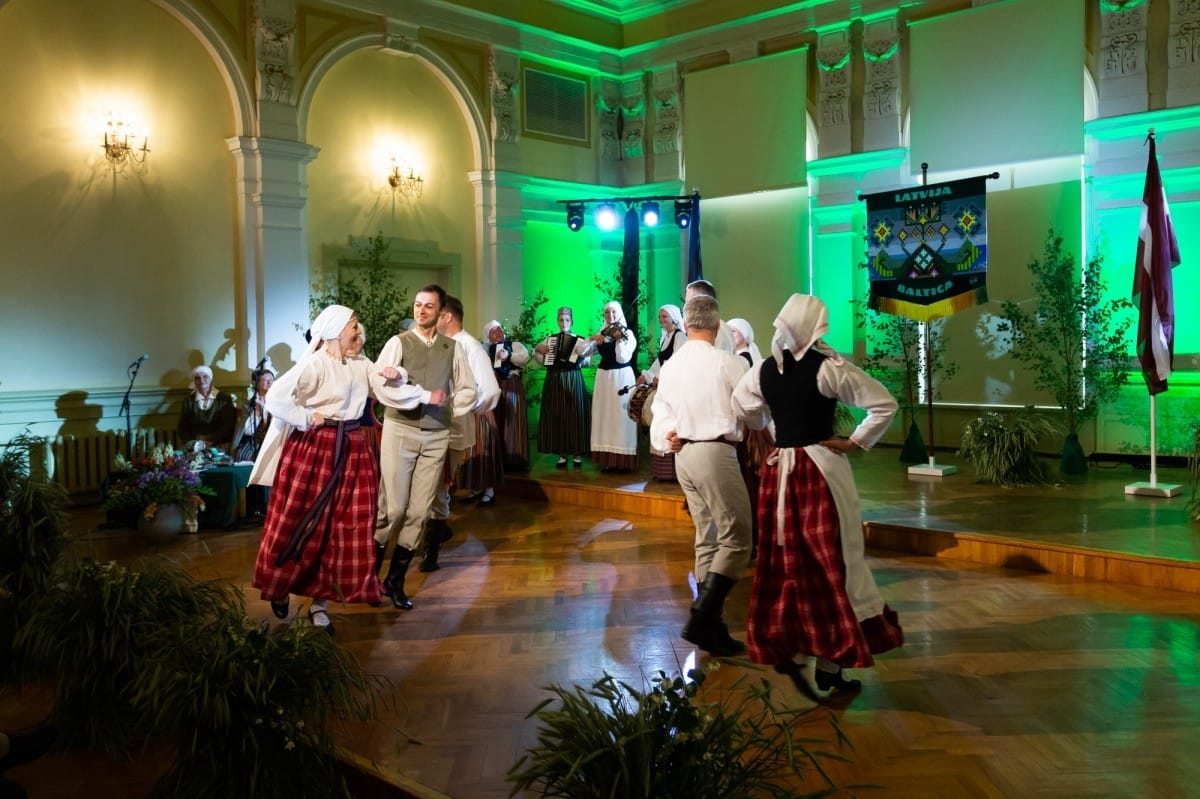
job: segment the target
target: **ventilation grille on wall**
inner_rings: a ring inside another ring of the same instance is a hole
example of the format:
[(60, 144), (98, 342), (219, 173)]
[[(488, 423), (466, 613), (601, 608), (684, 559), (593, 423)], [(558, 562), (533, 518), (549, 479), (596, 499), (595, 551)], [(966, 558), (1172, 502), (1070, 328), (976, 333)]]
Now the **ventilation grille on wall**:
[(525, 66), (523, 70), (523, 133), (538, 136), (567, 140), (573, 143), (589, 144), (588, 115), (588, 84), (586, 79), (569, 76), (532, 67)]

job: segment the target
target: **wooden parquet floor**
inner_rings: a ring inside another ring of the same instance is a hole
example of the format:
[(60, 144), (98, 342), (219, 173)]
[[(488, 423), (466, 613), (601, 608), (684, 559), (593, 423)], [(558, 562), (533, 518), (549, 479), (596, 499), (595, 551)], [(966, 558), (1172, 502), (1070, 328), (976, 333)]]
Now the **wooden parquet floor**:
[[(1200, 797), (1200, 759), (1193, 756), (1200, 733), (1200, 608), (1195, 594), (873, 549), (871, 564), (884, 596), (901, 616), (907, 643), (863, 673), (863, 692), (810, 717), (813, 734), (828, 732), (826, 713), (834, 713), (853, 745), (847, 764), (827, 764), (838, 785), (874, 784), (842, 795), (959, 799), (963, 797)], [(456, 534), (443, 551), (441, 571), (409, 577), (417, 608), (411, 612), (333, 605), (338, 640), (355, 652), (368, 669), (389, 679), (393, 701), (379, 722), (354, 728), (344, 746), (420, 786), (413, 795), (462, 799), (499, 799), (510, 794), (503, 775), (536, 738), (536, 725), (524, 716), (546, 696), (544, 685), (589, 683), (605, 672), (638, 685), (660, 670), (673, 674), (707, 659), (677, 636), (690, 603), (691, 528), (687, 520), (515, 497), (532, 491), (514, 481), (491, 509), (457, 504), (452, 521)], [(180, 560), (201, 577), (218, 576), (248, 587), (259, 531), (205, 532), (150, 551), (129, 531), (96, 531), (97, 514), (83, 510), (75, 516), (81, 544), (102, 557), (128, 558), (153, 551)], [(154, 777), (153, 767), (76, 753), (49, 756), (8, 773), (36, 797), (144, 797)], [(993, 521), (1037, 515), (1037, 501), (1061, 505), (1058, 520), (1072, 519), (1062, 495), (1032, 496), (980, 488), (972, 499), (967, 481), (934, 486), (941, 499), (900, 494), (900, 483), (868, 488), (872, 464), (856, 465), (868, 516), (907, 503), (935, 517), (955, 513), (965, 530), (971, 512)], [(1175, 499), (1133, 508), (1144, 517), (1126, 531), (1131, 550), (1147, 535), (1179, 537), (1181, 553), (1189, 524), (1162, 520), (1181, 506)], [(0, 728), (36, 719), (42, 696), (0, 696)], [(744, 626), (751, 572), (728, 600), (727, 618), (734, 630)], [(781, 702), (792, 708), (811, 705), (785, 678), (763, 670)], [(592, 474), (591, 488), (618, 490), (630, 477)], [(248, 590), (249, 613), (273, 622), (269, 607)], [(730, 683), (747, 667), (727, 663), (713, 678)], [(672, 485), (656, 489), (673, 504)], [(894, 502), (875, 499), (896, 490)]]

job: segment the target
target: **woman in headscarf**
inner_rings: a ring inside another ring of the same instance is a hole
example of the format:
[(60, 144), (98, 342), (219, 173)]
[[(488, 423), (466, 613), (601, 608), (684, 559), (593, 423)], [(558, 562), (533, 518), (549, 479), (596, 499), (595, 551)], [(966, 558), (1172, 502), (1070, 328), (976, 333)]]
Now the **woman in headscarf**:
[[(758, 513), (757, 508), (761, 471), (767, 457), (774, 446), (774, 436), (769, 426), (760, 430), (747, 429), (746, 433), (738, 448), (739, 461), (744, 482), (748, 491), (752, 508), (752, 543), (751, 556), (752, 562), (757, 554)], [(753, 329), (748, 321), (742, 318), (733, 318), (727, 324), (731, 333), (735, 348), (735, 353), (747, 361), (752, 371), (758, 368), (764, 359), (755, 342)]]
[[(376, 367), (361, 354), (361, 333), (353, 310), (334, 304), (321, 312), (310, 327), (310, 345), (293, 368), (282, 374), (267, 393), (265, 405), (273, 419), (250, 482), (273, 486), (252, 582), (280, 619), (288, 617), (290, 593), (313, 598), (307, 614), (314, 625), (332, 629), (327, 611), (328, 599), (378, 604), (383, 592), (375, 572), (373, 531), (377, 506), (378, 470), (360, 422), (371, 392), (368, 376)], [(385, 390), (403, 391), (404, 373), (392, 366), (377, 371), (387, 382)]]
[(575, 335), (572, 330), (573, 310), (565, 306), (558, 309), (557, 316), (559, 332), (548, 337), (534, 348), (534, 358), (546, 367), (539, 419), (538, 442), (539, 452), (558, 454), (557, 468), (566, 468), (571, 456), (577, 469), (582, 466), (582, 457), (588, 453), (593, 398), (588, 393), (580, 369), (588, 364), (590, 353), (595, 350), (594, 343), (587, 338)]
[(184, 402), (177, 429), (180, 442), (202, 441), (230, 455), (237, 419), (236, 404), (231, 394), (220, 392), (213, 384), (213, 370), (207, 366), (201, 365), (192, 369), (193, 391)]
[(627, 414), (627, 395), (619, 392), (635, 384), (635, 375), (632, 367), (637, 344), (635, 333), (628, 328), (620, 302), (610, 301), (603, 308), (604, 328), (592, 337), (600, 360), (594, 379), (590, 446), (593, 460), (603, 470), (629, 471), (638, 469), (638, 426)]
[(501, 392), (495, 414), (502, 441), (504, 466), (506, 470), (523, 471), (529, 469), (529, 440), (526, 393), (522, 373), (530, 358), (529, 350), (521, 342), (510, 340), (499, 322), (493, 319), (484, 326), (481, 342), (488, 352)]
[[(751, 661), (770, 664), (793, 679), (800, 691), (819, 701), (835, 690), (852, 691), (862, 687), (859, 681), (845, 677), (843, 668), (873, 666), (873, 656), (903, 645), (903, 635), (896, 613), (885, 604), (866, 563), (859, 501), (846, 453), (871, 447), (882, 437), (896, 413), (897, 403), (884, 386), (820, 341), (828, 329), (827, 310), (818, 298), (794, 293), (776, 317), (771, 357), (743, 377), (734, 392), (733, 404), (745, 424), (761, 428), (765, 409), (775, 424), (776, 446), (764, 465), (759, 501), (759, 547), (748, 620), (748, 645)], [(838, 401), (867, 410), (866, 416), (847, 439), (834, 437), (834, 416)], [(810, 679), (804, 670), (809, 656), (815, 657), (815, 672)]]
[[(659, 307), (658, 320), (662, 331), (658, 345), (657, 355), (647, 370), (643, 371), (637, 380), (638, 386), (647, 385), (656, 389), (660, 369), (673, 354), (688, 341), (683, 328), (682, 312), (678, 305), (666, 304)], [(676, 482), (675, 455), (670, 452), (660, 452), (651, 444), (650, 449), (651, 475), (653, 479), (668, 482)]]
[[(269, 428), (270, 416), (265, 407), (265, 397), (277, 376), (268, 356), (251, 375), (251, 396), (242, 412), (244, 417), (233, 440), (234, 459), (239, 462), (253, 462), (257, 457)], [(246, 490), (246, 514), (252, 518), (260, 519), (264, 516), (269, 498), (269, 489), (262, 486), (248, 486)]]

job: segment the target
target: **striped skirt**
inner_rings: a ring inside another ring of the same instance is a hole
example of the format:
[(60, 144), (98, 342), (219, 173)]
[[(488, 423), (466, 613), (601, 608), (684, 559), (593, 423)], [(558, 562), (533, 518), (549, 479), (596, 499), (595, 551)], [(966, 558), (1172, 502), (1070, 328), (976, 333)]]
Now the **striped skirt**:
[(530, 462), (528, 408), (525, 386), (520, 373), (498, 380), (501, 392), (495, 412), (497, 425), (499, 429), (503, 448), (503, 460), (505, 468), (516, 470), (528, 469)]
[(563, 456), (587, 456), (590, 451), (591, 425), (591, 395), (587, 392), (581, 372), (576, 369), (566, 370), (548, 370), (545, 377), (539, 423), (538, 448), (541, 453), (551, 453)]
[(499, 432), (492, 412), (475, 415), (475, 439), (462, 465), (458, 470), (457, 479), (458, 487), (475, 493), (499, 486), (503, 478), (503, 454)]
[[(279, 467), (272, 486), (262, 538), (255, 566), (253, 586), (260, 589), (263, 600), (281, 600), (289, 594), (350, 602), (379, 602), (383, 592), (374, 572), (374, 523), (377, 502), (378, 470), (374, 458), (367, 445), (363, 428), (345, 432), (347, 455), (340, 475), (334, 475), (335, 448), (338, 432), (337, 427), (319, 427), (304, 431), (293, 431), (283, 446)], [(315, 504), (322, 489), (331, 479), (336, 481), (328, 501), (316, 519), (314, 530), (292, 559), (279, 562), (306, 514)]]
[(758, 550), (748, 618), (748, 655), (753, 662), (769, 664), (787, 663), (797, 654), (827, 658), (842, 667), (868, 667), (873, 665), (873, 656), (900, 646), (904, 639), (895, 612), (885, 606), (882, 615), (858, 622), (845, 589), (845, 566), (843, 561), (838, 512), (823, 474), (807, 455), (798, 451), (794, 470), (786, 484), (783, 545), (776, 544), (777, 465), (764, 464), (758, 507)]

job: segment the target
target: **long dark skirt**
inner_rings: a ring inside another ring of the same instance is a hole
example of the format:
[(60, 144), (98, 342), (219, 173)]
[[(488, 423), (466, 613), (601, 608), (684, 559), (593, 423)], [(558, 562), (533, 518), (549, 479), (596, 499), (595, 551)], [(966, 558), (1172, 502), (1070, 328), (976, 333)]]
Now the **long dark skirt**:
[(502, 448), (498, 429), (492, 412), (475, 415), (475, 437), (474, 442), (458, 472), (457, 481), (459, 487), (474, 493), (499, 486), (503, 479)]
[(591, 425), (591, 399), (579, 370), (551, 370), (546, 373), (539, 423), (538, 445), (539, 451), (564, 456), (587, 456), (590, 451)]
[(501, 392), (495, 412), (496, 420), (502, 442), (504, 467), (513, 470), (523, 470), (528, 468), (530, 463), (528, 407), (525, 385), (520, 374), (498, 380)]

